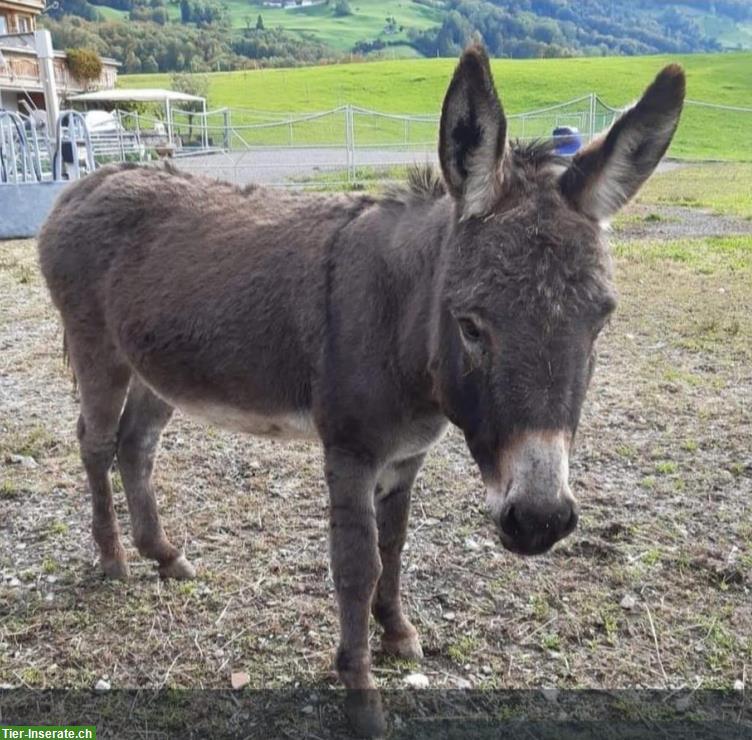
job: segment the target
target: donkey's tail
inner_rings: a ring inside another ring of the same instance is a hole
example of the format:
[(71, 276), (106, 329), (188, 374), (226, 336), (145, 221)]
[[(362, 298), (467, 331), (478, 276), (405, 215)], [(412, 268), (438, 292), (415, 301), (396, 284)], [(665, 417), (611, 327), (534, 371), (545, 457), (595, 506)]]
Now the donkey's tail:
[(70, 371), (73, 387), (74, 394), (76, 393), (78, 388), (77, 377), (71, 363), (67, 335), (65, 329), (63, 332), (63, 365)]

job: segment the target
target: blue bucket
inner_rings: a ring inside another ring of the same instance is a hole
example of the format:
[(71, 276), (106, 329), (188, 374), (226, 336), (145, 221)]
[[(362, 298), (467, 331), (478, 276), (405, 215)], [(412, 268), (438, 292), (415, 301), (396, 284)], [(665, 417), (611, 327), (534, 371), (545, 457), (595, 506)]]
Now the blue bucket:
[(567, 156), (571, 156), (577, 153), (582, 146), (583, 143), (581, 134), (577, 128), (568, 126), (560, 126), (553, 129), (553, 139), (555, 151), (558, 155)]

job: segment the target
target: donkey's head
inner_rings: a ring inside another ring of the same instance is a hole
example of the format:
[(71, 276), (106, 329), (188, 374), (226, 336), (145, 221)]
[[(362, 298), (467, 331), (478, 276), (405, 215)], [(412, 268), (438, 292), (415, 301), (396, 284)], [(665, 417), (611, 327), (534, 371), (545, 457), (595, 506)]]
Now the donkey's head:
[(454, 225), (443, 249), (438, 283), (432, 366), (436, 387), (446, 415), (462, 429), (487, 487), (487, 501), (505, 547), (521, 554), (542, 553), (577, 526), (577, 505), (568, 484), (568, 460), (585, 395), (594, 367), (596, 338), (615, 306), (609, 255), (602, 239), (602, 224), (636, 193), (668, 148), (680, 117), (685, 87), (684, 72), (676, 65), (663, 70), (634, 107), (625, 112), (608, 133), (568, 161), (555, 157), (549, 146), (509, 146), (506, 134), (506, 120), (493, 83), (487, 57), (481, 48), (470, 48), (461, 58), (443, 104), (438, 150), (446, 186), (455, 203)]

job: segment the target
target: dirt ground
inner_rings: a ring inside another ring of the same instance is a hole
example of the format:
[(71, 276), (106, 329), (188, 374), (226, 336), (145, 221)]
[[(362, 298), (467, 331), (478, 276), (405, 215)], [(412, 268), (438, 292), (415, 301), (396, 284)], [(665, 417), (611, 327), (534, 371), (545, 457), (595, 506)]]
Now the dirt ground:
[[(647, 215), (636, 207), (614, 234), (619, 309), (600, 341), (599, 364), (586, 404), (572, 467), (572, 485), (583, 509), (578, 531), (544, 557), (523, 560), (502, 550), (485, 515), (480, 479), (459, 434), (451, 431), (432, 453), (418, 481), (404, 566), (404, 597), (427, 654), (421, 667), (376, 655), (376, 674), (383, 688), (401, 687), (407, 675), (419, 669), (434, 688), (611, 687), (738, 687), (752, 672), (752, 247), (750, 221), (653, 209)], [(332, 583), (327, 564), (327, 502), (318, 447), (302, 443), (285, 445), (200, 427), (180, 416), (167, 428), (156, 474), (165, 526), (199, 570), (197, 581), (161, 583), (150, 563), (139, 559), (131, 545), (132, 577), (127, 583), (106, 582), (100, 574), (89, 529), (90, 506), (75, 442), (76, 403), (61, 356), (61, 331), (37, 273), (33, 241), (0, 243), (0, 685), (91, 688), (101, 679), (117, 687), (229, 688), (232, 671), (246, 671), (252, 687), (335, 686), (331, 665), (337, 630)], [(116, 502), (125, 539), (130, 531), (121, 490)], [(699, 227), (664, 235), (666, 223), (702, 223)]]

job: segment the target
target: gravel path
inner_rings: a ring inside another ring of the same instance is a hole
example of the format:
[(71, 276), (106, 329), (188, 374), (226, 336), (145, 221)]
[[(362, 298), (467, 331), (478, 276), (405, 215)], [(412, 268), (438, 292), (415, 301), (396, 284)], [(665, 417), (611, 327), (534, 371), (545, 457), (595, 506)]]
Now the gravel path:
[(617, 219), (613, 227), (614, 235), (621, 240), (638, 240), (646, 238), (672, 240), (676, 239), (719, 236), (752, 235), (752, 220), (725, 215), (720, 215), (707, 210), (678, 206), (669, 206), (638, 204), (632, 204), (624, 216)]
[[(254, 183), (269, 185), (282, 185), (310, 178), (322, 173), (346, 170), (349, 162), (347, 149), (342, 145), (314, 147), (271, 147), (174, 158), (172, 163), (180, 169), (229, 181), (242, 186)], [(430, 163), (438, 166), (436, 144), (428, 144), (408, 149), (398, 146), (390, 147), (357, 147), (352, 164), (356, 167), (388, 167)], [(683, 166), (680, 162), (664, 161), (659, 166), (658, 171), (669, 171)]]
[[(205, 174), (241, 185), (256, 183), (268, 185), (282, 185), (309, 178), (321, 173), (346, 170), (348, 166), (348, 152), (343, 146), (306, 148), (268, 148), (177, 158), (172, 161), (176, 166), (189, 172)], [(383, 167), (406, 165), (413, 163), (423, 164), (427, 162), (436, 163), (435, 146), (422, 149), (380, 148), (358, 149), (355, 153), (354, 166)]]

